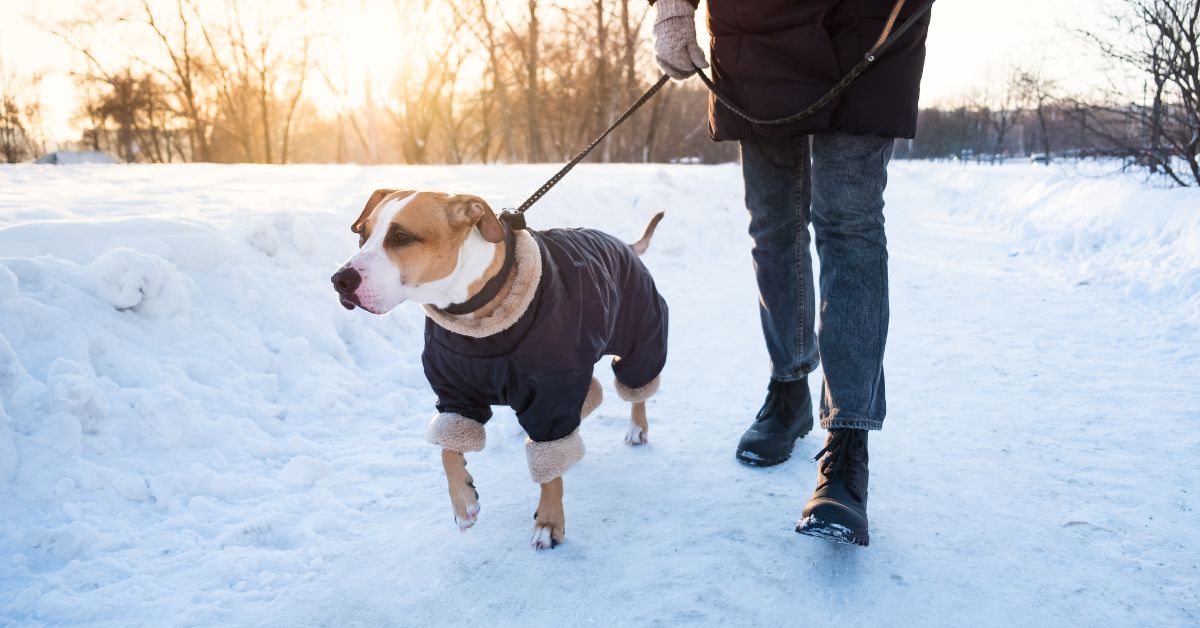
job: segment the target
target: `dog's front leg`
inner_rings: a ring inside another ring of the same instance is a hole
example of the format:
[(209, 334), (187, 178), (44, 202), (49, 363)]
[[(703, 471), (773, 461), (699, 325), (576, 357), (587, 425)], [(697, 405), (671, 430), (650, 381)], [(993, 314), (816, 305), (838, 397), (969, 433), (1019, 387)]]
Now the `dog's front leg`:
[(565, 535), (565, 517), (563, 505), (563, 476), (570, 467), (583, 457), (585, 450), (582, 439), (577, 429), (567, 436), (556, 440), (541, 442), (527, 440), (526, 448), (532, 480), (540, 485), (540, 496), (531, 543), (535, 549), (550, 549), (563, 542)]
[(645, 401), (640, 401), (632, 403), (631, 416), (631, 420), (624, 441), (626, 445), (634, 446), (648, 443), (648, 421), (646, 413), (646, 405)]
[(474, 485), (472, 476), (466, 469), (466, 461), (463, 452), (442, 449), (442, 459), (448, 483), (448, 488), (454, 514), (455, 522), (461, 530), (465, 531), (476, 523), (480, 509), (478, 498), (478, 493)]
[(563, 478), (560, 476), (548, 482), (540, 484), (540, 496), (538, 508), (535, 514), (535, 525), (532, 537), (532, 544), (535, 549), (551, 549), (563, 542), (565, 535), (565, 514), (563, 504)]

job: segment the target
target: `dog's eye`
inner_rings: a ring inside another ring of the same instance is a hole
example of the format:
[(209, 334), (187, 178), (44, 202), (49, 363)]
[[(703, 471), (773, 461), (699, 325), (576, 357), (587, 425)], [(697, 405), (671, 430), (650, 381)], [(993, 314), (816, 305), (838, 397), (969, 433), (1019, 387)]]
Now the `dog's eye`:
[(396, 248), (405, 246), (419, 241), (419, 238), (412, 234), (395, 227), (389, 230), (384, 246)]

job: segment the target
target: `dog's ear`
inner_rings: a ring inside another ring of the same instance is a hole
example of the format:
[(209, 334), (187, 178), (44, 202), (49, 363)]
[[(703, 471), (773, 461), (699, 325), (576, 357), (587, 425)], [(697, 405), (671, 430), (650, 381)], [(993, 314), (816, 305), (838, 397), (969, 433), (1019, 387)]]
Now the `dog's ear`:
[(466, 194), (461, 194), (453, 197), (457, 210), (464, 221), (477, 227), (485, 240), (494, 243), (501, 242), (504, 238), (503, 228), (489, 204), (480, 197)]
[(410, 190), (376, 189), (368, 199), (360, 215), (351, 226), (352, 233), (362, 233), (365, 223), (375, 208), (383, 199), (392, 194), (398, 192), (402, 192), (402, 197), (414, 193)]

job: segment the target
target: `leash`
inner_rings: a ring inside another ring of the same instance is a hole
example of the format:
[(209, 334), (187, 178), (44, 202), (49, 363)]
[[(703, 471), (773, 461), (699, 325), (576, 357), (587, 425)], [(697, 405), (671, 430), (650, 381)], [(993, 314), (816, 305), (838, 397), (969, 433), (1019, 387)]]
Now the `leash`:
[(532, 205), (538, 201), (612, 132), (658, 92), (670, 79), (668, 75), (664, 74), (649, 88), (607, 128), (519, 206), (515, 210), (505, 209), (499, 218), (512, 229), (517, 230), (526, 229), (524, 214)]
[[(899, 39), (923, 16), (930, 10), (935, 0), (927, 0), (897, 28), (896, 22), (907, 0), (897, 0), (881, 33), (874, 44), (863, 57), (847, 74), (824, 95), (804, 110), (782, 118), (766, 119), (757, 118), (741, 107), (718, 89), (709, 77), (699, 68), (695, 67), (695, 74), (712, 94), (716, 100), (740, 118), (757, 125), (778, 126), (799, 122), (812, 116), (835, 100), (891, 46)], [(656, 94), (670, 79), (668, 75), (664, 74), (649, 88), (606, 129), (515, 209), (504, 209), (499, 218), (512, 230), (526, 229), (525, 213), (607, 137), (613, 131)]]

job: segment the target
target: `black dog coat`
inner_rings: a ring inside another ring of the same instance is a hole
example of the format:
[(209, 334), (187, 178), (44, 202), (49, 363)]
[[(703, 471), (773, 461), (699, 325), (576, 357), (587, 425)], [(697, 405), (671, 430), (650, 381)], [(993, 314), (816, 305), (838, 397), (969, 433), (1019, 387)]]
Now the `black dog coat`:
[[(652, 383), (666, 364), (668, 311), (665, 301), (657, 291), (652, 276), (630, 246), (603, 232), (587, 229), (554, 229), (541, 232), (528, 231), (537, 245), (542, 270), (532, 299), (518, 319), (502, 331), (482, 336), (465, 335), (443, 327), (441, 311), (433, 308), (426, 323), (423, 362), (425, 373), (438, 398), (438, 412), (455, 413), (482, 423), (491, 419), (493, 405), (510, 405), (532, 442), (548, 442), (566, 437), (578, 428), (594, 365), (603, 355), (616, 355), (613, 366), (618, 388), (637, 389)], [(518, 255), (516, 273), (522, 272), (522, 259)]]

